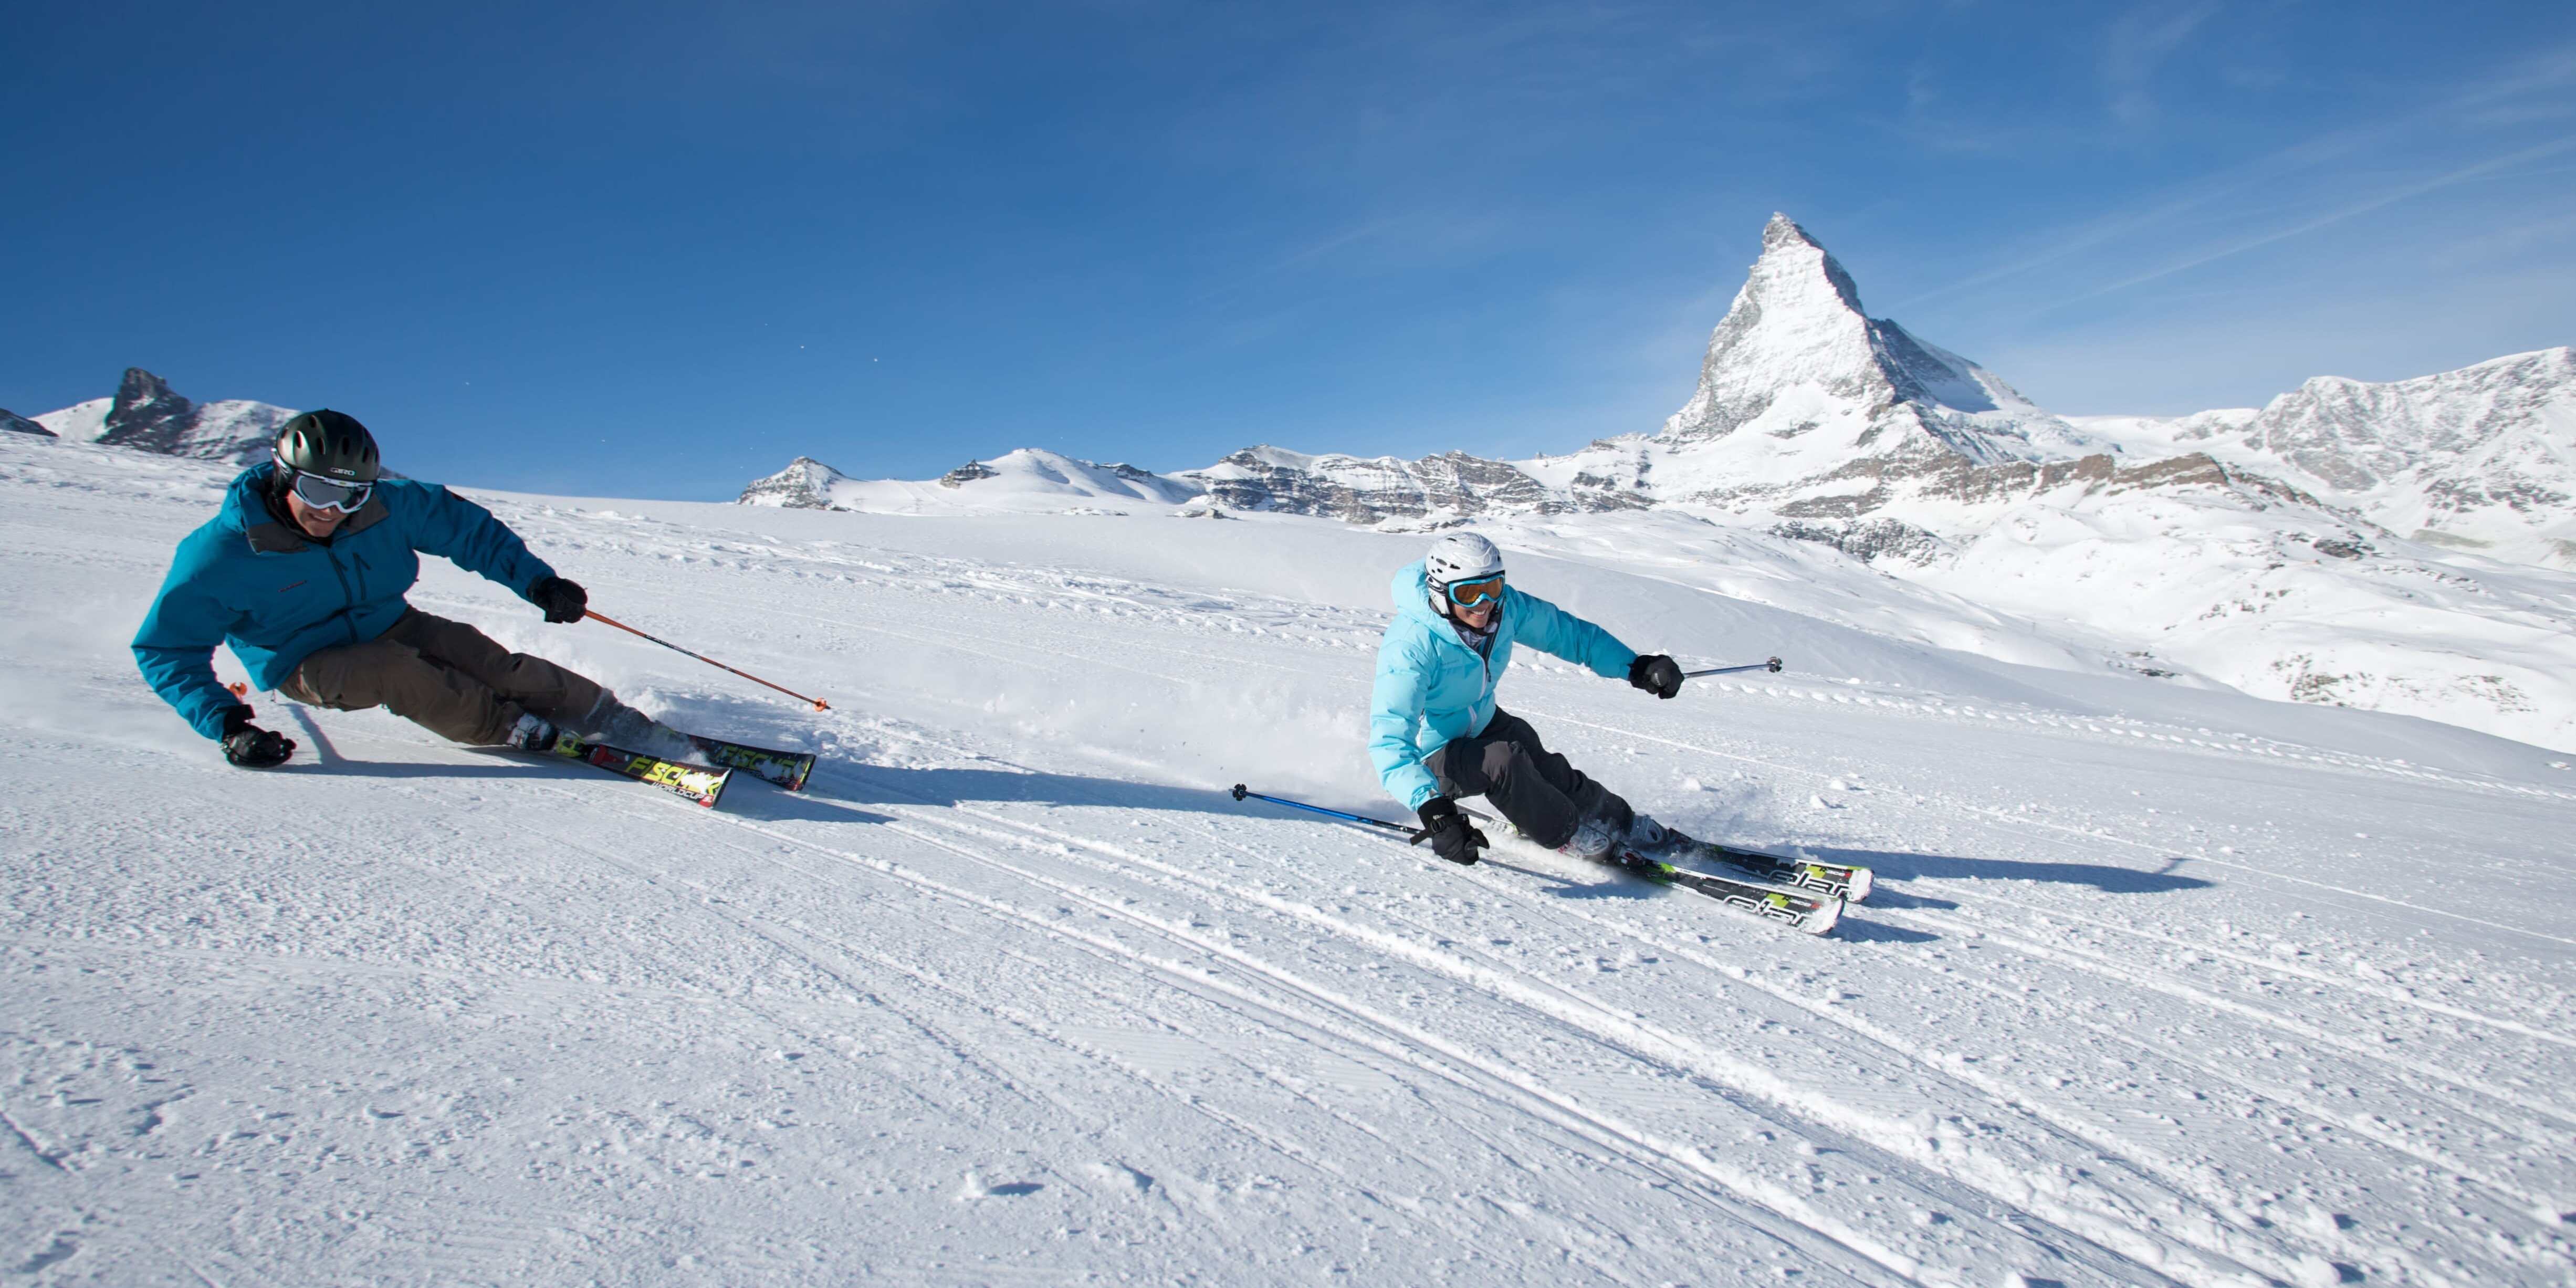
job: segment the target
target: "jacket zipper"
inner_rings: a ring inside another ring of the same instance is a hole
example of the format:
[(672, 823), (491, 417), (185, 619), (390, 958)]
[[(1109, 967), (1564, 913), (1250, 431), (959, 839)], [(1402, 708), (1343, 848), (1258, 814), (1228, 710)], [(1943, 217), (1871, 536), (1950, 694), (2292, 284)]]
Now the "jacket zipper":
[(332, 549), (326, 546), (324, 551), (343, 590), (344, 604), (338, 615), (342, 617), (344, 628), (352, 645), (358, 643), (352, 612), (356, 601), (347, 572)]

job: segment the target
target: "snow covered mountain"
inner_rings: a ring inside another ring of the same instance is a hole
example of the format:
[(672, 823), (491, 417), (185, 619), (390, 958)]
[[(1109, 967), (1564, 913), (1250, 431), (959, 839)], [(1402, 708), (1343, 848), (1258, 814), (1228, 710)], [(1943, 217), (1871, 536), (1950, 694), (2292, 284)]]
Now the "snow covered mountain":
[(972, 461), (933, 481), (856, 480), (811, 457), (800, 457), (780, 473), (752, 482), (738, 500), (737, 504), (901, 514), (1036, 513), (1125, 513), (1134, 506), (1167, 507), (1200, 498), (1201, 489), (1125, 464), (1100, 464), (1039, 449), (1019, 449), (988, 462)]
[(833, 509), (832, 493), (836, 484), (851, 481), (837, 470), (810, 457), (800, 456), (780, 473), (752, 481), (737, 500), (739, 504), (772, 506), (801, 509)]
[(1977, 498), (2028, 480), (2036, 463), (2068, 462), (2114, 449), (2039, 408), (1977, 364), (1917, 339), (1894, 322), (1866, 317), (1853, 278), (1823, 247), (1785, 215), (1774, 215), (1764, 229), (1762, 253), (1710, 341), (1696, 394), (1657, 435), (1666, 452), (1653, 474), (1656, 499), (1744, 511), (1755, 508), (1790, 517), (1858, 517), (1907, 496)]
[(2500, 358), (2455, 371), (2383, 384), (2320, 376), (2258, 410), (2221, 410), (2178, 419), (2085, 417), (2085, 429), (2122, 441), (2132, 453), (2205, 452), (2236, 467), (2273, 474), (2334, 507), (2420, 541), (2479, 552), (2504, 561), (2576, 569), (2576, 349), (2561, 347)]
[(1466, 516), (1581, 513), (1642, 508), (1651, 503), (1634, 467), (1622, 474), (1590, 455), (1509, 463), (1453, 452), (1415, 460), (1304, 454), (1265, 445), (1238, 450), (1211, 466), (1165, 476), (1124, 464), (1104, 465), (1025, 448), (988, 462), (973, 461), (931, 481), (856, 480), (810, 457), (800, 457), (784, 471), (749, 483), (738, 503), (888, 513), (1042, 512), (1107, 501), (1190, 506), (1207, 513), (1242, 511), (1321, 517), (1396, 530), (1449, 523)]
[(28, 433), (48, 437), (55, 436), (53, 431), (38, 421), (17, 415), (5, 409), (0, 409), (0, 432)]
[(1551, 481), (1529, 463), (1504, 462), (1453, 451), (1408, 462), (1395, 457), (1359, 458), (1339, 454), (1307, 455), (1265, 445), (1237, 451), (1213, 465), (1174, 476), (1200, 485), (1214, 501), (1236, 509), (1331, 517), (1354, 523), (1408, 525), (1411, 521), (1448, 520), (1474, 515), (1556, 514), (1639, 508), (1649, 503), (1637, 479), (1578, 471)]
[(294, 410), (251, 400), (221, 400), (200, 405), (174, 392), (162, 378), (141, 368), (127, 368), (113, 397), (90, 400), (32, 418), (43, 429), (65, 439), (201, 459), (228, 461), (240, 465), (255, 464), (268, 458), (278, 427), (298, 413)]

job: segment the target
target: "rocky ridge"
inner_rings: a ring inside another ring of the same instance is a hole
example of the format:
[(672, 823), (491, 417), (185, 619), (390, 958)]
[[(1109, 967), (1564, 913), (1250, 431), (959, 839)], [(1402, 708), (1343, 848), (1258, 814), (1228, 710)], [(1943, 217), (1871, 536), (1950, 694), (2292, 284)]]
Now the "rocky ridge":
[(1174, 478), (1200, 485), (1212, 501), (1235, 509), (1326, 516), (1360, 524), (1464, 518), (1483, 514), (1554, 514), (1640, 508), (1650, 503), (1632, 481), (1625, 486), (1613, 476), (1580, 472), (1554, 487), (1518, 464), (1453, 452), (1407, 461), (1395, 457), (1359, 458), (1338, 454), (1308, 455), (1266, 445), (1236, 451), (1207, 468), (1183, 472)]
[(298, 413), (294, 410), (252, 400), (224, 400), (199, 404), (173, 391), (164, 379), (140, 367), (127, 368), (112, 398), (96, 399), (32, 418), (42, 430), (63, 438), (168, 455), (252, 465), (268, 459), (278, 428)]

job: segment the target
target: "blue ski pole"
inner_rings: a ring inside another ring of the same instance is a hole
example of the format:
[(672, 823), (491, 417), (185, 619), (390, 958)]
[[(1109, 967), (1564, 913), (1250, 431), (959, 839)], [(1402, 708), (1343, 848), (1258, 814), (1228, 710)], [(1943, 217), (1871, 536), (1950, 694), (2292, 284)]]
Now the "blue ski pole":
[(1375, 827), (1405, 835), (1411, 843), (1419, 843), (1427, 833), (1421, 830), (1382, 820), (1287, 799), (1249, 791), (1245, 785), (1239, 783), (1233, 786), (1231, 794), (1235, 800), (1256, 799), (1279, 805), (1324, 815), (1346, 821)]
[(1781, 659), (1777, 657), (1773, 657), (1762, 663), (1749, 664), (1689, 671), (1683, 672), (1683, 678), (1692, 678), (1748, 671), (1762, 670), (1777, 674), (1783, 669)]

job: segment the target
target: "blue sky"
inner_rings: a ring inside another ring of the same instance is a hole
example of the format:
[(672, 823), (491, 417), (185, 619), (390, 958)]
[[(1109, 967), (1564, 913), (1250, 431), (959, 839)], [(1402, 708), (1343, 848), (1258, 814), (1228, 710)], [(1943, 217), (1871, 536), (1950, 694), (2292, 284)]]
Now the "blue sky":
[(1264, 440), (1308, 451), (1525, 455), (1654, 427), (1690, 394), (1699, 355), (1776, 208), (1800, 220), (1855, 272), (1870, 310), (1984, 363), (2059, 412), (2172, 412), (2257, 403), (2315, 373), (2394, 379), (2576, 340), (2576, 5), (2396, 3), (1225, 4), (1221, 3), (455, 3), (432, 5), (17, 5), (7, 23), (0, 218), (0, 405), (29, 415), (109, 392), (126, 364), (149, 366), (190, 396), (342, 407), (372, 424), (406, 473), (481, 486), (719, 500), (802, 452), (862, 476), (923, 477), (1025, 444), (1170, 471)]

